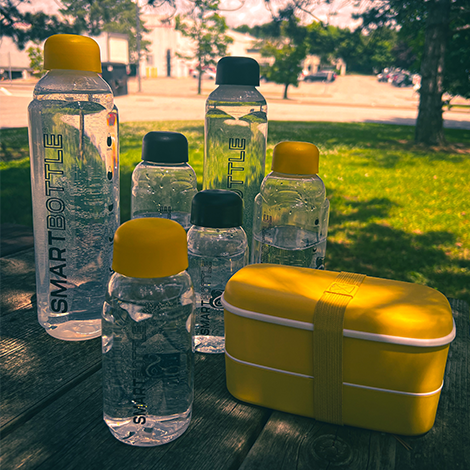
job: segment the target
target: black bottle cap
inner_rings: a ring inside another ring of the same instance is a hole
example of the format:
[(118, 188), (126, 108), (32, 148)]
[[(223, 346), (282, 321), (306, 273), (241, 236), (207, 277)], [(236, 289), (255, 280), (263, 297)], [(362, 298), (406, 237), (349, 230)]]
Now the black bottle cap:
[(142, 142), (142, 155), (141, 159), (144, 161), (149, 161), (157, 163), (181, 163), (188, 162), (188, 142), (186, 138), (183, 134), (174, 132), (162, 132), (152, 131), (145, 135)]
[(260, 67), (257, 61), (248, 57), (227, 56), (220, 59), (217, 65), (216, 84), (221, 85), (236, 85), (259, 86)]
[(205, 190), (197, 193), (192, 200), (191, 217), (191, 224), (204, 227), (219, 228), (225, 228), (241, 226), (243, 221), (243, 202), (241, 198), (237, 193), (227, 190)]

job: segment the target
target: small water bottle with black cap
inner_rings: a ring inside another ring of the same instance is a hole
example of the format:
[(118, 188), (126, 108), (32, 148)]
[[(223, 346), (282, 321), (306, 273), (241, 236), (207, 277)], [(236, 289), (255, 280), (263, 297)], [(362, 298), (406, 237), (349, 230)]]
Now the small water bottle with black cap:
[(254, 59), (246, 57), (224, 57), (217, 64), (216, 84), (219, 85), (209, 96), (206, 102), (205, 129), (205, 145), (203, 179), (203, 189), (222, 189), (234, 191), (242, 198), (244, 206), (243, 227), (251, 244), (254, 198), (258, 192), (265, 173), (265, 166), (267, 135), (267, 109), (266, 100), (256, 88), (259, 84), (259, 65)]
[(188, 270), (194, 286), (196, 301), (196, 313), (194, 342), (196, 352), (207, 353), (224, 353), (224, 311), (221, 300), (226, 284), (232, 275), (248, 263), (248, 249), (246, 233), (241, 226), (243, 218), (243, 204), (241, 199), (236, 193), (225, 190), (205, 190), (196, 194), (192, 202), (191, 219), (192, 226), (188, 232), (188, 250), (189, 266)]
[(196, 175), (193, 169), (188, 163), (188, 143), (186, 138), (183, 134), (174, 132), (160, 132), (154, 131), (146, 134), (143, 139), (142, 146), (142, 160), (135, 168), (132, 175), (131, 218), (154, 217), (171, 219), (179, 223), (187, 231), (190, 226), (191, 201), (197, 192), (197, 182)]

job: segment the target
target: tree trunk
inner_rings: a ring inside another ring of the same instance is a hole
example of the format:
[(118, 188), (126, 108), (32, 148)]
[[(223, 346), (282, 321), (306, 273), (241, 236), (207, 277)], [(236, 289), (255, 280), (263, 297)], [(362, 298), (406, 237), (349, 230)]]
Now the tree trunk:
[(202, 75), (202, 71), (203, 70), (199, 69), (198, 76), (198, 89), (197, 94), (200, 95), (201, 93), (201, 87)]
[(288, 83), (286, 84), (285, 85), (283, 99), (288, 99), (288, 89), (289, 85)]
[(421, 81), (419, 111), (415, 131), (415, 142), (430, 145), (439, 145), (445, 142), (443, 126), (442, 107), (443, 81), (446, 46), (449, 29), (449, 17), (451, 0), (431, 0), (429, 4), (428, 15), (426, 22), (424, 49), (421, 64)]

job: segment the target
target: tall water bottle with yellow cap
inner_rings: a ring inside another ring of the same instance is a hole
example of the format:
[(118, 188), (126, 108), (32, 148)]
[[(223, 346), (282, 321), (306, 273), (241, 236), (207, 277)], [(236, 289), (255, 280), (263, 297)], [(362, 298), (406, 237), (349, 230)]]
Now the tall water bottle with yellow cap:
[(324, 269), (329, 213), (329, 202), (323, 182), (318, 175), (319, 163), (319, 153), (316, 146), (307, 142), (281, 142), (275, 146), (273, 153), (272, 170), (264, 179), (261, 185), (260, 193), (256, 196), (254, 213), (252, 263), (268, 263)]
[(186, 233), (183, 227), (175, 221), (161, 218), (138, 218), (126, 222), (117, 229), (115, 238), (113, 265), (115, 272), (111, 278), (103, 310), (102, 358), (103, 380), (104, 419), (113, 435), (122, 442), (136, 446), (154, 446), (164, 444), (175, 439), (185, 431), (190, 423), (193, 398), (194, 358), (192, 345), (194, 329), (194, 294), (190, 276), (186, 270), (188, 266), (188, 255)]
[(65, 340), (84, 340), (101, 335), (101, 311), (111, 270), (112, 245), (114, 232), (119, 224), (119, 207), (118, 118), (111, 89), (101, 77), (100, 49), (97, 43), (90, 38), (65, 34), (51, 36), (44, 45), (44, 68), (50, 71), (35, 85), (33, 101), (29, 105), (29, 135), (37, 291), (37, 307), (39, 323), (54, 337)]

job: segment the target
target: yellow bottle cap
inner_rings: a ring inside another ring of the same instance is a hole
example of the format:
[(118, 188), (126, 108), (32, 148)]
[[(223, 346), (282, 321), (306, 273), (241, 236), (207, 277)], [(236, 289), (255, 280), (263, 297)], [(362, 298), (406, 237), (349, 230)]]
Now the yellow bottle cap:
[(172, 220), (160, 218), (140, 218), (127, 221), (118, 228), (114, 236), (113, 261), (112, 267), (114, 271), (129, 277), (142, 278), (156, 278), (174, 275), (188, 268), (187, 237), (184, 228), (178, 223)]
[(46, 70), (57, 69), (88, 71), (101, 73), (100, 49), (98, 44), (91, 38), (78, 35), (66, 34), (58, 34), (50, 37), (46, 40), (44, 48), (44, 67)]
[(277, 144), (273, 151), (272, 170), (279, 173), (303, 175), (313, 175), (318, 173), (319, 167), (319, 153), (318, 149), (314, 144), (306, 142), (286, 141)]

